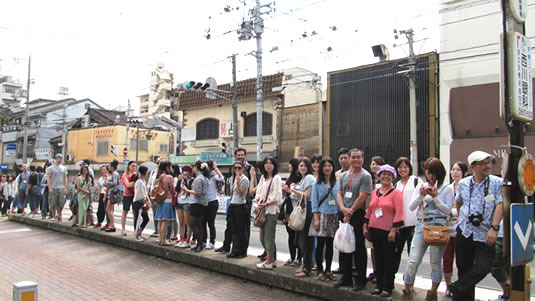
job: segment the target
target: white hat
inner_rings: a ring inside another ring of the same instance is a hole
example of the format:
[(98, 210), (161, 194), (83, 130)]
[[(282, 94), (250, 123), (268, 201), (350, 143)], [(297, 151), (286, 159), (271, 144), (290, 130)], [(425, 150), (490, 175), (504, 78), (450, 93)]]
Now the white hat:
[(491, 157), (489, 158), (494, 159), (494, 156), (488, 153), (481, 151), (475, 151), (468, 155), (468, 161), (469, 165), (471, 165), (475, 162), (481, 161), (485, 159)]

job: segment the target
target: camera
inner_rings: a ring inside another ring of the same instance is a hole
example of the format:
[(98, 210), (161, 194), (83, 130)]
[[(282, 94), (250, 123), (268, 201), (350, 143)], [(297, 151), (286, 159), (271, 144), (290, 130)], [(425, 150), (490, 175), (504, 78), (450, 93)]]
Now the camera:
[(476, 227), (479, 227), (483, 219), (483, 215), (480, 213), (474, 213), (469, 216), (469, 220), (472, 225)]

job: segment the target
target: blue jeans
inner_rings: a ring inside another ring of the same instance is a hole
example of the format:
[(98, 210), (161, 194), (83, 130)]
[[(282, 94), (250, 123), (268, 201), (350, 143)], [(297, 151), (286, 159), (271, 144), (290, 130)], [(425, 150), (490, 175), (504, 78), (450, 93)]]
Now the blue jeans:
[(51, 212), (49, 208), (48, 199), (48, 191), (46, 188), (42, 195), (41, 200), (41, 213), (42, 217), (46, 217), (47, 213), (50, 213), (50, 217), (51, 216)]
[(419, 266), (428, 248), (430, 249), (430, 264), (432, 269), (431, 278), (433, 283), (440, 283), (442, 279), (442, 260), (445, 249), (445, 247), (432, 246), (428, 246), (424, 243), (423, 234), (423, 227), (421, 223), (418, 223), (415, 228), (415, 232), (412, 240), (410, 254), (409, 258), (403, 278), (405, 283), (410, 285), (414, 284), (415, 277)]
[(38, 203), (40, 200), (41, 196), (40, 192), (40, 188), (36, 186), (32, 186), (29, 191), (27, 199), (29, 200), (30, 209), (33, 211), (38, 208)]

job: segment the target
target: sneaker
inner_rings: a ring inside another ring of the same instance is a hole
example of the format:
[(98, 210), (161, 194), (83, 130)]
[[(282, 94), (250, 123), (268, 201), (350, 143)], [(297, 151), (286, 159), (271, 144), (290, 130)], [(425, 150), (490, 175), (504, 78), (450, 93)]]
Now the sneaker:
[(210, 250), (214, 249), (215, 248), (214, 244), (210, 243), (205, 247), (205, 249)]
[(181, 246), (178, 247), (180, 248), (190, 248), (191, 246), (190, 244), (184, 241)]
[(97, 228), (101, 226), (101, 223), (96, 223), (94, 226), (94, 228)]
[(294, 261), (292, 259), (288, 259), (284, 264), (284, 266), (292, 266), (292, 265)]
[(177, 242), (174, 246), (174, 247), (179, 248), (183, 245), (184, 242), (182, 241)]
[(127, 236), (126, 230), (122, 230), (121, 232), (121, 236)]
[(111, 225), (107, 224), (100, 229), (102, 231), (106, 231), (110, 226)]
[(297, 267), (302, 265), (302, 259), (298, 259), (294, 260), (292, 265), (290, 266)]
[(151, 237), (159, 237), (159, 234), (157, 232), (153, 232), (151, 235)]
[(140, 236), (143, 240), (147, 240), (147, 238), (142, 235), (139, 235), (139, 238)]
[(269, 264), (265, 262), (257, 264), (256, 265), (257, 269), (272, 270), (274, 268), (273, 264)]
[(143, 237), (140, 236), (136, 236), (135, 240), (136, 238), (136, 241), (141, 242), (145, 241), (144, 240)]

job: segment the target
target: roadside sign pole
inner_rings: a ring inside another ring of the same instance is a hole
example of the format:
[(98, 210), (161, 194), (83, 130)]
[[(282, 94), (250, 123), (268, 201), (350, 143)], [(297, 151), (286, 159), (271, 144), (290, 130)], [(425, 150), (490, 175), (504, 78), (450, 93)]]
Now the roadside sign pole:
[[(525, 204), (526, 200), (534, 201), (523, 193), (519, 180), (519, 173), (521, 177), (524, 171), (519, 169), (519, 163), (521, 158), (527, 151), (524, 146), (524, 128), (533, 118), (533, 109), (531, 67), (531, 54), (525, 55), (521, 52), (529, 48), (529, 40), (524, 40), (526, 14), (528, 9), (526, 0), (501, 0), (502, 8), (502, 52), (501, 103), (501, 108), (509, 133), (509, 144), (510, 152), (508, 158), (504, 158), (504, 168), (506, 184), (504, 188), (504, 253), (508, 255), (512, 241), (516, 237), (511, 228), (511, 204)], [(511, 300), (529, 300), (530, 294), (529, 265), (526, 269), (525, 263), (511, 267), (509, 275), (510, 285), (510, 292), (506, 291)], [(533, 243), (533, 238), (530, 238), (529, 243)]]

